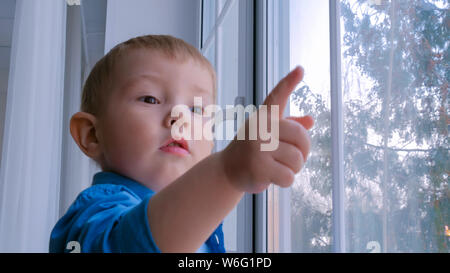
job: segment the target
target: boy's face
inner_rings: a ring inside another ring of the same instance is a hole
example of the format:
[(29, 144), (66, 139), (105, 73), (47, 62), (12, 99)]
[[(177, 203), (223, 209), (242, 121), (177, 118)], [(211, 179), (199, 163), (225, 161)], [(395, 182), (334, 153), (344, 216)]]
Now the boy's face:
[[(172, 137), (171, 132), (172, 123), (178, 118), (171, 118), (172, 107), (179, 104), (187, 105), (191, 110), (194, 105), (194, 96), (201, 97), (203, 107), (213, 103), (213, 81), (208, 69), (189, 58), (184, 62), (169, 59), (162, 54), (142, 49), (134, 49), (116, 63), (111, 93), (104, 114), (98, 120), (97, 136), (102, 153), (101, 162), (104, 171), (113, 171), (138, 181), (155, 191), (159, 191), (206, 157), (212, 153), (213, 141), (205, 140), (186, 140), (189, 146), (187, 154), (183, 155), (171, 153), (159, 149)], [(206, 123), (207, 119), (193, 112), (190, 119), (199, 119)]]

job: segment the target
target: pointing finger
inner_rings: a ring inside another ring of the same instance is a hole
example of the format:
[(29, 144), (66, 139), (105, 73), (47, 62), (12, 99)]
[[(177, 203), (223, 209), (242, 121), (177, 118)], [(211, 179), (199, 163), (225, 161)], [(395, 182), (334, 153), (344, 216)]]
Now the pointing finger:
[(263, 104), (268, 106), (273, 105), (279, 105), (279, 117), (282, 118), (283, 112), (290, 95), (294, 89), (297, 84), (303, 79), (304, 71), (301, 66), (297, 66), (297, 67), (281, 80), (277, 85), (266, 98)]

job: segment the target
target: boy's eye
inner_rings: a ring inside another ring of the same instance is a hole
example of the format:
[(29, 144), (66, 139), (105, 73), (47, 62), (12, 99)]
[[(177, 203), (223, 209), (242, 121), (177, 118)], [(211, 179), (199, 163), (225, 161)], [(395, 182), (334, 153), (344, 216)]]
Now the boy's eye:
[(143, 101), (146, 103), (155, 104), (159, 104), (159, 102), (155, 97), (151, 96), (146, 96), (142, 97), (138, 100)]
[(203, 108), (198, 106), (195, 106), (191, 107), (192, 112), (196, 113), (194, 114), (198, 114), (202, 115), (203, 113)]

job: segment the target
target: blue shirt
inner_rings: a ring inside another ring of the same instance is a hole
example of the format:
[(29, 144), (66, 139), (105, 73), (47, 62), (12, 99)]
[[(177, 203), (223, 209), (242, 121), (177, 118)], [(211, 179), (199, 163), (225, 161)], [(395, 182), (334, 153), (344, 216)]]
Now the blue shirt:
[[(81, 252), (161, 252), (155, 243), (147, 219), (147, 212), (148, 202), (155, 192), (141, 184), (127, 177), (111, 172), (99, 172), (94, 175), (92, 186), (81, 192), (63, 217), (57, 222), (50, 235), (49, 252), (70, 252), (74, 249), (68, 246), (75, 242), (81, 248)], [(221, 253), (225, 252), (223, 235), (222, 222), (197, 252), (210, 252)]]

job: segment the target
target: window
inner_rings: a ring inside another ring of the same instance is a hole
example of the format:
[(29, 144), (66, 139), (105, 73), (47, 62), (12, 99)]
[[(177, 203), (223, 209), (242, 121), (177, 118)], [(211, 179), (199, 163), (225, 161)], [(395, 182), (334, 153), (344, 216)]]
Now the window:
[(15, 8), (16, 0), (9, 0), (7, 1), (2, 1), (1, 5), (0, 14), (0, 82), (0, 161), (1, 163), (2, 154), (4, 123), (6, 111), (6, 105), (8, 82), (10, 63), (11, 48), (13, 28)]
[[(448, 56), (449, 36), (448, 23), (449, 5), (444, 1), (409, 1), (405, 0), (377, 1), (311, 1), (305, 0), (273, 1), (269, 0), (265, 3), (267, 39), (267, 87), (268, 91), (291, 69), (300, 64), (305, 68), (305, 78), (291, 96), (289, 115), (312, 115), (316, 123), (310, 133), (312, 141), (311, 153), (306, 165), (297, 176), (294, 185), (287, 191), (272, 186), (267, 193), (267, 250), (278, 252), (448, 252), (450, 248), (450, 237), (444, 233), (450, 224), (450, 193), (448, 185), (449, 162)], [(283, 33), (284, 25), (289, 17), (289, 32)]]
[[(217, 74), (218, 104), (223, 110), (228, 106), (233, 106), (237, 104), (253, 104), (253, 77), (252, 73), (253, 65), (253, 38), (252, 34), (253, 24), (253, 9), (252, 1), (220, 0), (207, 0), (202, 2), (202, 27), (201, 50), (203, 54), (214, 66)], [(253, 198), (251, 194), (246, 194), (235, 209), (225, 218), (223, 227), (225, 238), (226, 252), (252, 252), (252, 206)], [(220, 151), (228, 145), (229, 140), (215, 140), (215, 151)], [(228, 128), (226, 123), (234, 123), (234, 119), (223, 122), (222, 127)], [(231, 125), (237, 130), (237, 123)], [(224, 133), (223, 139), (227, 131), (223, 129)]]
[(311, 138), (311, 146), (309, 158), (301, 172), (297, 174), (295, 182), (291, 190), (291, 212), (290, 216), (292, 252), (332, 252), (332, 181), (331, 152), (330, 74), (330, 34), (328, 1), (290, 1), (289, 25), (290, 29), (290, 49), (289, 64), (291, 68), (301, 64), (305, 69), (305, 75), (303, 81), (291, 96), (290, 109), (290, 115), (299, 116), (308, 114), (314, 116), (315, 124), (313, 129), (309, 131)]
[(448, 105), (448, 55), (449, 37), (448, 23), (449, 5), (443, 1), (407, 1), (403, 0), (358, 2), (349, 0), (341, 2), (340, 9), (341, 17), (342, 81), (345, 139), (344, 143), (345, 173), (347, 251), (418, 252), (449, 252), (450, 237), (443, 235), (450, 220), (450, 193), (448, 185), (448, 176), (450, 168), (448, 127), (450, 123)]

